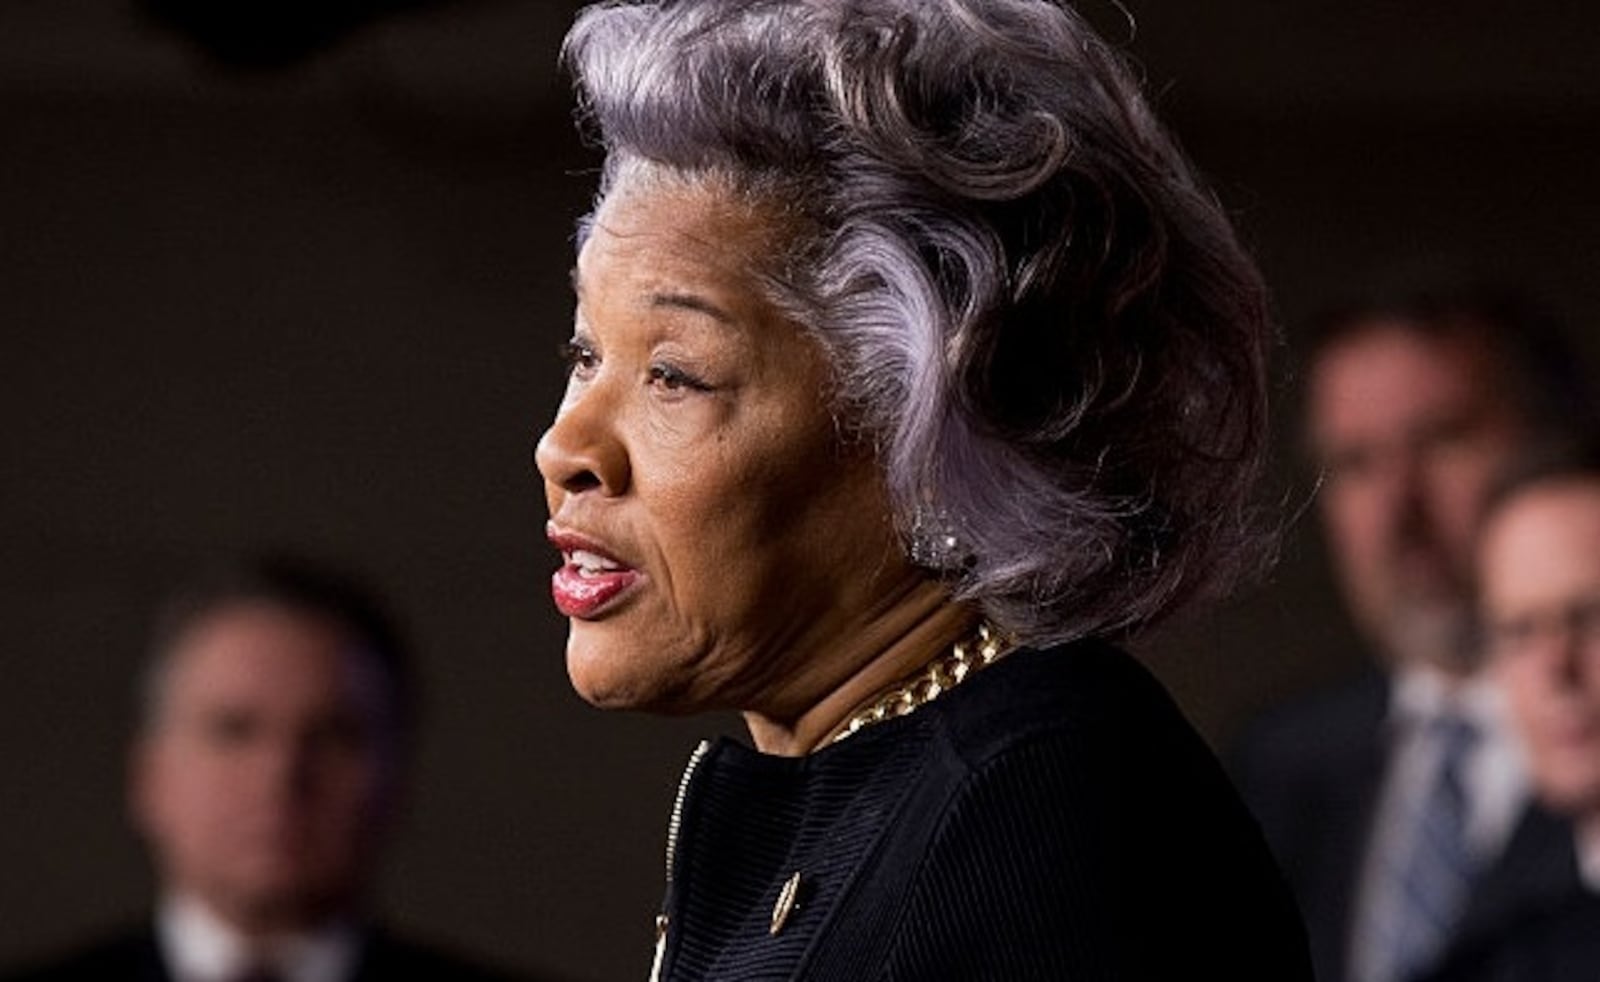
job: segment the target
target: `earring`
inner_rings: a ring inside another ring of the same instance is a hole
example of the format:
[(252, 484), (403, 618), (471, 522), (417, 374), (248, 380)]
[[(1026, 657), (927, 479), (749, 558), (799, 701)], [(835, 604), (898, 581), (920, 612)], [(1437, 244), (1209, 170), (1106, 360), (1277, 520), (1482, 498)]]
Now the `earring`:
[(941, 573), (958, 573), (971, 566), (975, 558), (964, 548), (955, 528), (955, 524), (945, 510), (928, 505), (918, 505), (913, 511), (908, 537), (909, 556), (914, 564)]

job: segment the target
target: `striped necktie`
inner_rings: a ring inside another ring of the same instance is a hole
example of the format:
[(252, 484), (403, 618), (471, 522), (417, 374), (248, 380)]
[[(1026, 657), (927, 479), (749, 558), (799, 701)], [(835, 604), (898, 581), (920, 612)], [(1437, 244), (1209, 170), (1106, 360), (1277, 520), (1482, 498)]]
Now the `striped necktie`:
[(1375, 979), (1402, 982), (1431, 967), (1438, 960), (1465, 906), (1476, 866), (1466, 836), (1469, 803), (1463, 776), (1466, 761), (1479, 736), (1472, 723), (1453, 715), (1442, 715), (1428, 725), (1429, 733), (1440, 748), (1439, 765), (1432, 783), (1411, 823), (1413, 831), (1408, 852), (1388, 858), (1383, 871), (1393, 901), (1383, 922), (1374, 926), (1379, 958)]

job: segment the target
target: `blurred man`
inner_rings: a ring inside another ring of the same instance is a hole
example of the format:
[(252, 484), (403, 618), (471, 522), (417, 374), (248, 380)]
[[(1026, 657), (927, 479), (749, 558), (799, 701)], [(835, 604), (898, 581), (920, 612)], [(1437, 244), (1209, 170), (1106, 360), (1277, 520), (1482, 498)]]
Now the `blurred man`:
[(1539, 891), (1521, 906), (1532, 914), (1464, 949), (1439, 976), (1452, 982), (1590, 982), (1600, 978), (1600, 452), (1595, 449), (1536, 462), (1517, 472), (1496, 490), (1487, 507), (1477, 556), (1481, 609), (1493, 673), (1505, 690), (1513, 719), (1526, 745), (1536, 792), (1546, 806), (1573, 819), (1574, 834), (1551, 839), (1547, 849), (1522, 853), (1522, 879)]
[(152, 924), (24, 977), (29, 979), (342, 982), (394, 978), (489, 979), (489, 974), (376, 929), (365, 919), (365, 895), (400, 793), (412, 708), (409, 678), (397, 638), (375, 606), (350, 585), (295, 561), (267, 561), (228, 572), (177, 597), (158, 625), (146, 678), (142, 724), (131, 753), (129, 798), (133, 820), (150, 847), (162, 894)]
[(1474, 534), (1487, 487), (1520, 448), (1562, 430), (1588, 412), (1580, 374), (1552, 328), (1518, 301), (1485, 291), (1427, 289), (1342, 307), (1321, 321), (1307, 369), (1306, 438), (1323, 482), (1318, 501), (1325, 535), (1348, 610), (1376, 656), (1378, 670), (1349, 686), (1280, 711), (1248, 733), (1238, 760), (1240, 781), (1302, 904), (1320, 977), (1331, 982), (1402, 982), (1422, 977), (1480, 918), (1473, 904), (1490, 886), (1526, 804), (1525, 776), (1495, 692), (1479, 675), (1472, 626), (1471, 558)]

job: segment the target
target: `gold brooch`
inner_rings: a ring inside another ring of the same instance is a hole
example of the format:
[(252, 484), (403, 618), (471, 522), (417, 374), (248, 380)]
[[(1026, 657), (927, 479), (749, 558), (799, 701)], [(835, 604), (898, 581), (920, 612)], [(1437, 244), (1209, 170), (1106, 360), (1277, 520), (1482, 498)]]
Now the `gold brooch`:
[(782, 930), (791, 914), (797, 908), (801, 884), (801, 874), (797, 871), (786, 880), (781, 889), (772, 913), (770, 935), (776, 935)]

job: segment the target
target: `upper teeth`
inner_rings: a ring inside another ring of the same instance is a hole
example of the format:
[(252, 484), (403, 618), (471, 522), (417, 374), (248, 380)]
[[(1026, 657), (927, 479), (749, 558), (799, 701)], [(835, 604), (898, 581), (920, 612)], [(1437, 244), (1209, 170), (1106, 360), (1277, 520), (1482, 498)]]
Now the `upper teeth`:
[(574, 550), (571, 555), (571, 562), (578, 567), (580, 572), (591, 573), (622, 568), (619, 564), (603, 556), (583, 550)]

